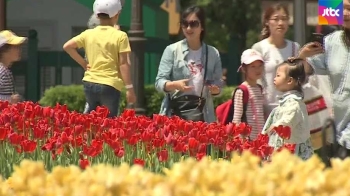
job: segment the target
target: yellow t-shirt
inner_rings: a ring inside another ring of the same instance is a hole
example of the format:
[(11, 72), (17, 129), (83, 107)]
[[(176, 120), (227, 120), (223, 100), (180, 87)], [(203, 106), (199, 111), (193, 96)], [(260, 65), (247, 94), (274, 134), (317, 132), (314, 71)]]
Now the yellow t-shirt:
[(123, 88), (124, 84), (123, 80), (121, 79), (119, 65), (119, 53), (127, 52), (131, 51), (128, 38), (126, 33), (122, 31), (118, 30), (113, 27), (109, 26), (98, 26), (93, 29), (89, 29), (83, 32), (79, 35), (73, 38), (79, 48), (84, 48), (89, 63), (90, 69), (85, 72), (83, 79), (83, 81), (91, 82), (111, 86), (120, 91)]

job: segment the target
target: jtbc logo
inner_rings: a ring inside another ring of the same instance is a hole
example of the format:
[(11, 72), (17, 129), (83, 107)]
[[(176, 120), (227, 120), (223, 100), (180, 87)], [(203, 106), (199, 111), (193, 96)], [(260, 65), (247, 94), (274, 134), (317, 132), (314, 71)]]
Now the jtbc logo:
[(339, 9), (336, 10), (332, 8), (327, 8), (325, 9), (324, 10), (324, 11), (322, 15), (323, 16), (339, 17)]

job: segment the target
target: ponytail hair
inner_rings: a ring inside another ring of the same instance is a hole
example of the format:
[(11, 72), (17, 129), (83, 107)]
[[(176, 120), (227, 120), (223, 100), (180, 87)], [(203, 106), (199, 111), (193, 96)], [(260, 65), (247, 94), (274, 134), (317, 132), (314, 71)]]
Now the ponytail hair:
[(261, 31), (260, 40), (262, 40), (268, 38), (270, 36), (270, 32), (269, 28), (267, 24), (263, 24), (263, 27)]
[(288, 64), (288, 76), (294, 79), (297, 83), (297, 84), (294, 90), (296, 90), (302, 94), (303, 93), (302, 88), (303, 85), (307, 82), (307, 78), (303, 62), (304, 62), (304, 60), (299, 58), (289, 58), (289, 59), (280, 64), (279, 66)]

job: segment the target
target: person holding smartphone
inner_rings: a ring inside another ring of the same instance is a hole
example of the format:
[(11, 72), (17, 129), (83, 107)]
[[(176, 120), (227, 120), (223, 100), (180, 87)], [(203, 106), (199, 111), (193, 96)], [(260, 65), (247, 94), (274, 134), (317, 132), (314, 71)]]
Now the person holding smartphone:
[(308, 43), (300, 49), (299, 57), (304, 59), (308, 62), (305, 65), (305, 69), (309, 75), (314, 74), (330, 76), (330, 81), (332, 88), (332, 98), (334, 118), (337, 132), (336, 137), (337, 142), (344, 148), (347, 149), (347, 156), (350, 156), (350, 78), (350, 34), (350, 0), (344, 0), (343, 2), (344, 16), (343, 29), (334, 32), (324, 37), (323, 45), (317, 42)]

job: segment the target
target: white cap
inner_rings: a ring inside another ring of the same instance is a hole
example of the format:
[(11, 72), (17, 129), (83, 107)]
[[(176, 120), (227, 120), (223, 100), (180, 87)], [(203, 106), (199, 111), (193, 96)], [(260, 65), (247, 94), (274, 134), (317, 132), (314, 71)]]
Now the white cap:
[(262, 61), (264, 64), (264, 61), (262, 55), (257, 51), (253, 49), (249, 49), (245, 50), (242, 54), (241, 59), (241, 65), (238, 69), (238, 71), (241, 69), (243, 64), (245, 64), (245, 65), (253, 63), (255, 61)]
[(99, 14), (106, 14), (111, 18), (118, 14), (121, 10), (122, 8), (121, 1), (119, 0), (95, 0), (95, 1), (93, 5), (93, 10), (96, 15)]

